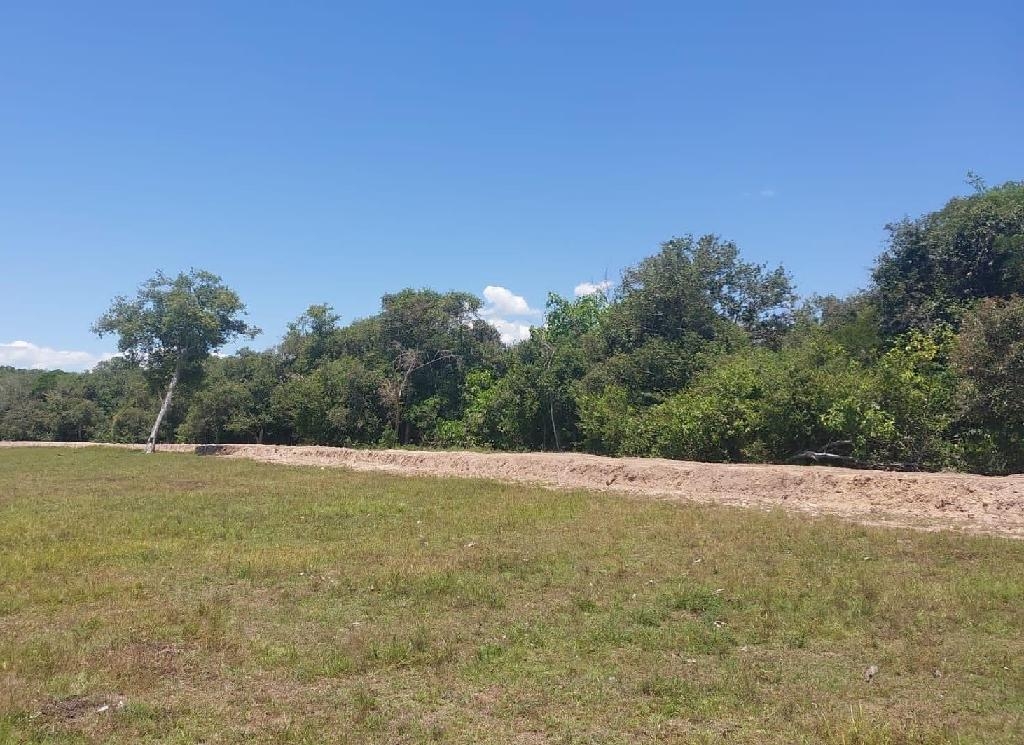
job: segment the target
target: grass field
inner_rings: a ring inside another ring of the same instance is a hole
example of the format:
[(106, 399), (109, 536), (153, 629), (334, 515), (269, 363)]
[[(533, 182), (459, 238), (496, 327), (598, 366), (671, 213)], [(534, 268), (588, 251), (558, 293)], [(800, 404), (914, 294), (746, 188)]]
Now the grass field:
[[(231, 743), (265, 742), (704, 743), (1024, 743), (1024, 541), (882, 530), (766, 512), (662, 504), (591, 493), (563, 493), (477, 481), (414, 479), (179, 455), (88, 448), (0, 450), (0, 742)], [(879, 670), (870, 683), (863, 673), (872, 664)]]

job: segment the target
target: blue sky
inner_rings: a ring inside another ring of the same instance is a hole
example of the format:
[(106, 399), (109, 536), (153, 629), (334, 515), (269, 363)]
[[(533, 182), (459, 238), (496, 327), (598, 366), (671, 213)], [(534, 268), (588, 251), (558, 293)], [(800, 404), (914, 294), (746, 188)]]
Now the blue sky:
[(1024, 10), (1019, 2), (762, 3), (524, 1), (513, 4), (463, 2), (345, 4), (340, 2), (6, 3), (0, 9), (0, 362), (84, 368), (115, 345), (90, 335), (89, 326), (116, 294), (129, 294), (155, 270), (210, 269), (239, 291), (263, 334), (253, 346), (268, 347), (311, 302), (329, 302), (348, 320), (376, 312), (380, 294), (407, 286), (488, 292), (492, 317), (515, 326), (536, 322), (548, 289), (570, 296), (580, 282), (612, 279), (674, 234), (714, 232), (737, 242), (746, 258), (788, 267), (802, 293), (846, 293), (864, 285), (889, 221), (938, 208), (953, 194), (968, 192), (963, 176), (972, 169), (993, 183), (1024, 178)]

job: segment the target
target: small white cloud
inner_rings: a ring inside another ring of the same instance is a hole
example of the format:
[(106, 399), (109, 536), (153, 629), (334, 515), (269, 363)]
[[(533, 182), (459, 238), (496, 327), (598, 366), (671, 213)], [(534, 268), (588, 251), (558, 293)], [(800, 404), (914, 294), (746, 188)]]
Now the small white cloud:
[(759, 196), (766, 199), (770, 199), (776, 197), (776, 190), (768, 188), (765, 188), (759, 191)]
[(61, 369), (67, 371), (78, 371), (90, 369), (100, 362), (116, 356), (112, 353), (96, 354), (80, 351), (58, 350), (41, 346), (22, 340), (16, 340), (9, 343), (0, 343), (0, 365), (26, 369)]
[(521, 295), (516, 295), (506, 288), (499, 286), (486, 286), (483, 291), (483, 295), (488, 304), (483, 311), (484, 315), (491, 314), (497, 316), (533, 316), (540, 315), (540, 311), (531, 308), (525, 299)]
[(541, 311), (530, 307), (524, 297), (515, 294), (505, 287), (488, 285), (482, 293), (486, 303), (479, 314), (498, 330), (502, 341), (506, 344), (512, 344), (528, 338), (531, 325), (530, 320), (541, 316)]
[(497, 318), (492, 318), (487, 321), (498, 330), (501, 340), (505, 344), (513, 344), (529, 338), (531, 325)]
[(604, 280), (596, 283), (590, 282), (583, 282), (577, 285), (574, 289), (574, 296), (581, 297), (591, 295), (597, 293), (603, 293), (608, 291), (612, 286), (611, 280)]

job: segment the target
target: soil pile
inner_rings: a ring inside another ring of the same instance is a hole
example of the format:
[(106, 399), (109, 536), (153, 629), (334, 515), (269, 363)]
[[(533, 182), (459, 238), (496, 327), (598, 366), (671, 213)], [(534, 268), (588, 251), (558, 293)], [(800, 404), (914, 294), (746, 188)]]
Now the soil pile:
[[(943, 529), (1024, 538), (1024, 475), (994, 477), (949, 473), (904, 473), (807, 466), (714, 464), (647, 458), (614, 458), (571, 453), (491, 453), (397, 450), (370, 450), (311, 446), (224, 445), (205, 448), (209, 454), (274, 463), (334, 467), (408, 475), (492, 479), (508, 482), (535, 484), (553, 488), (609, 491), (658, 499), (771, 509), (778, 508), (814, 515), (831, 515), (861, 523), (933, 530)], [(160, 445), (160, 451), (196, 452), (196, 445)], [(5, 445), (57, 445), (61, 443), (1, 443)]]

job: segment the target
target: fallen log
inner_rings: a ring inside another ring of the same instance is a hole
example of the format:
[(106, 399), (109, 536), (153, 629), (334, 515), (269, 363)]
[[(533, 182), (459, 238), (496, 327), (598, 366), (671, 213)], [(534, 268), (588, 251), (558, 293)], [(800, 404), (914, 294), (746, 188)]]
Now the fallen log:
[(849, 456), (845, 456), (825, 451), (818, 451), (806, 450), (795, 454), (786, 461), (791, 464), (802, 465), (819, 465), (841, 467), (868, 470), (918, 472), (923, 470), (919, 464), (902, 462), (873, 462), (860, 460)]

